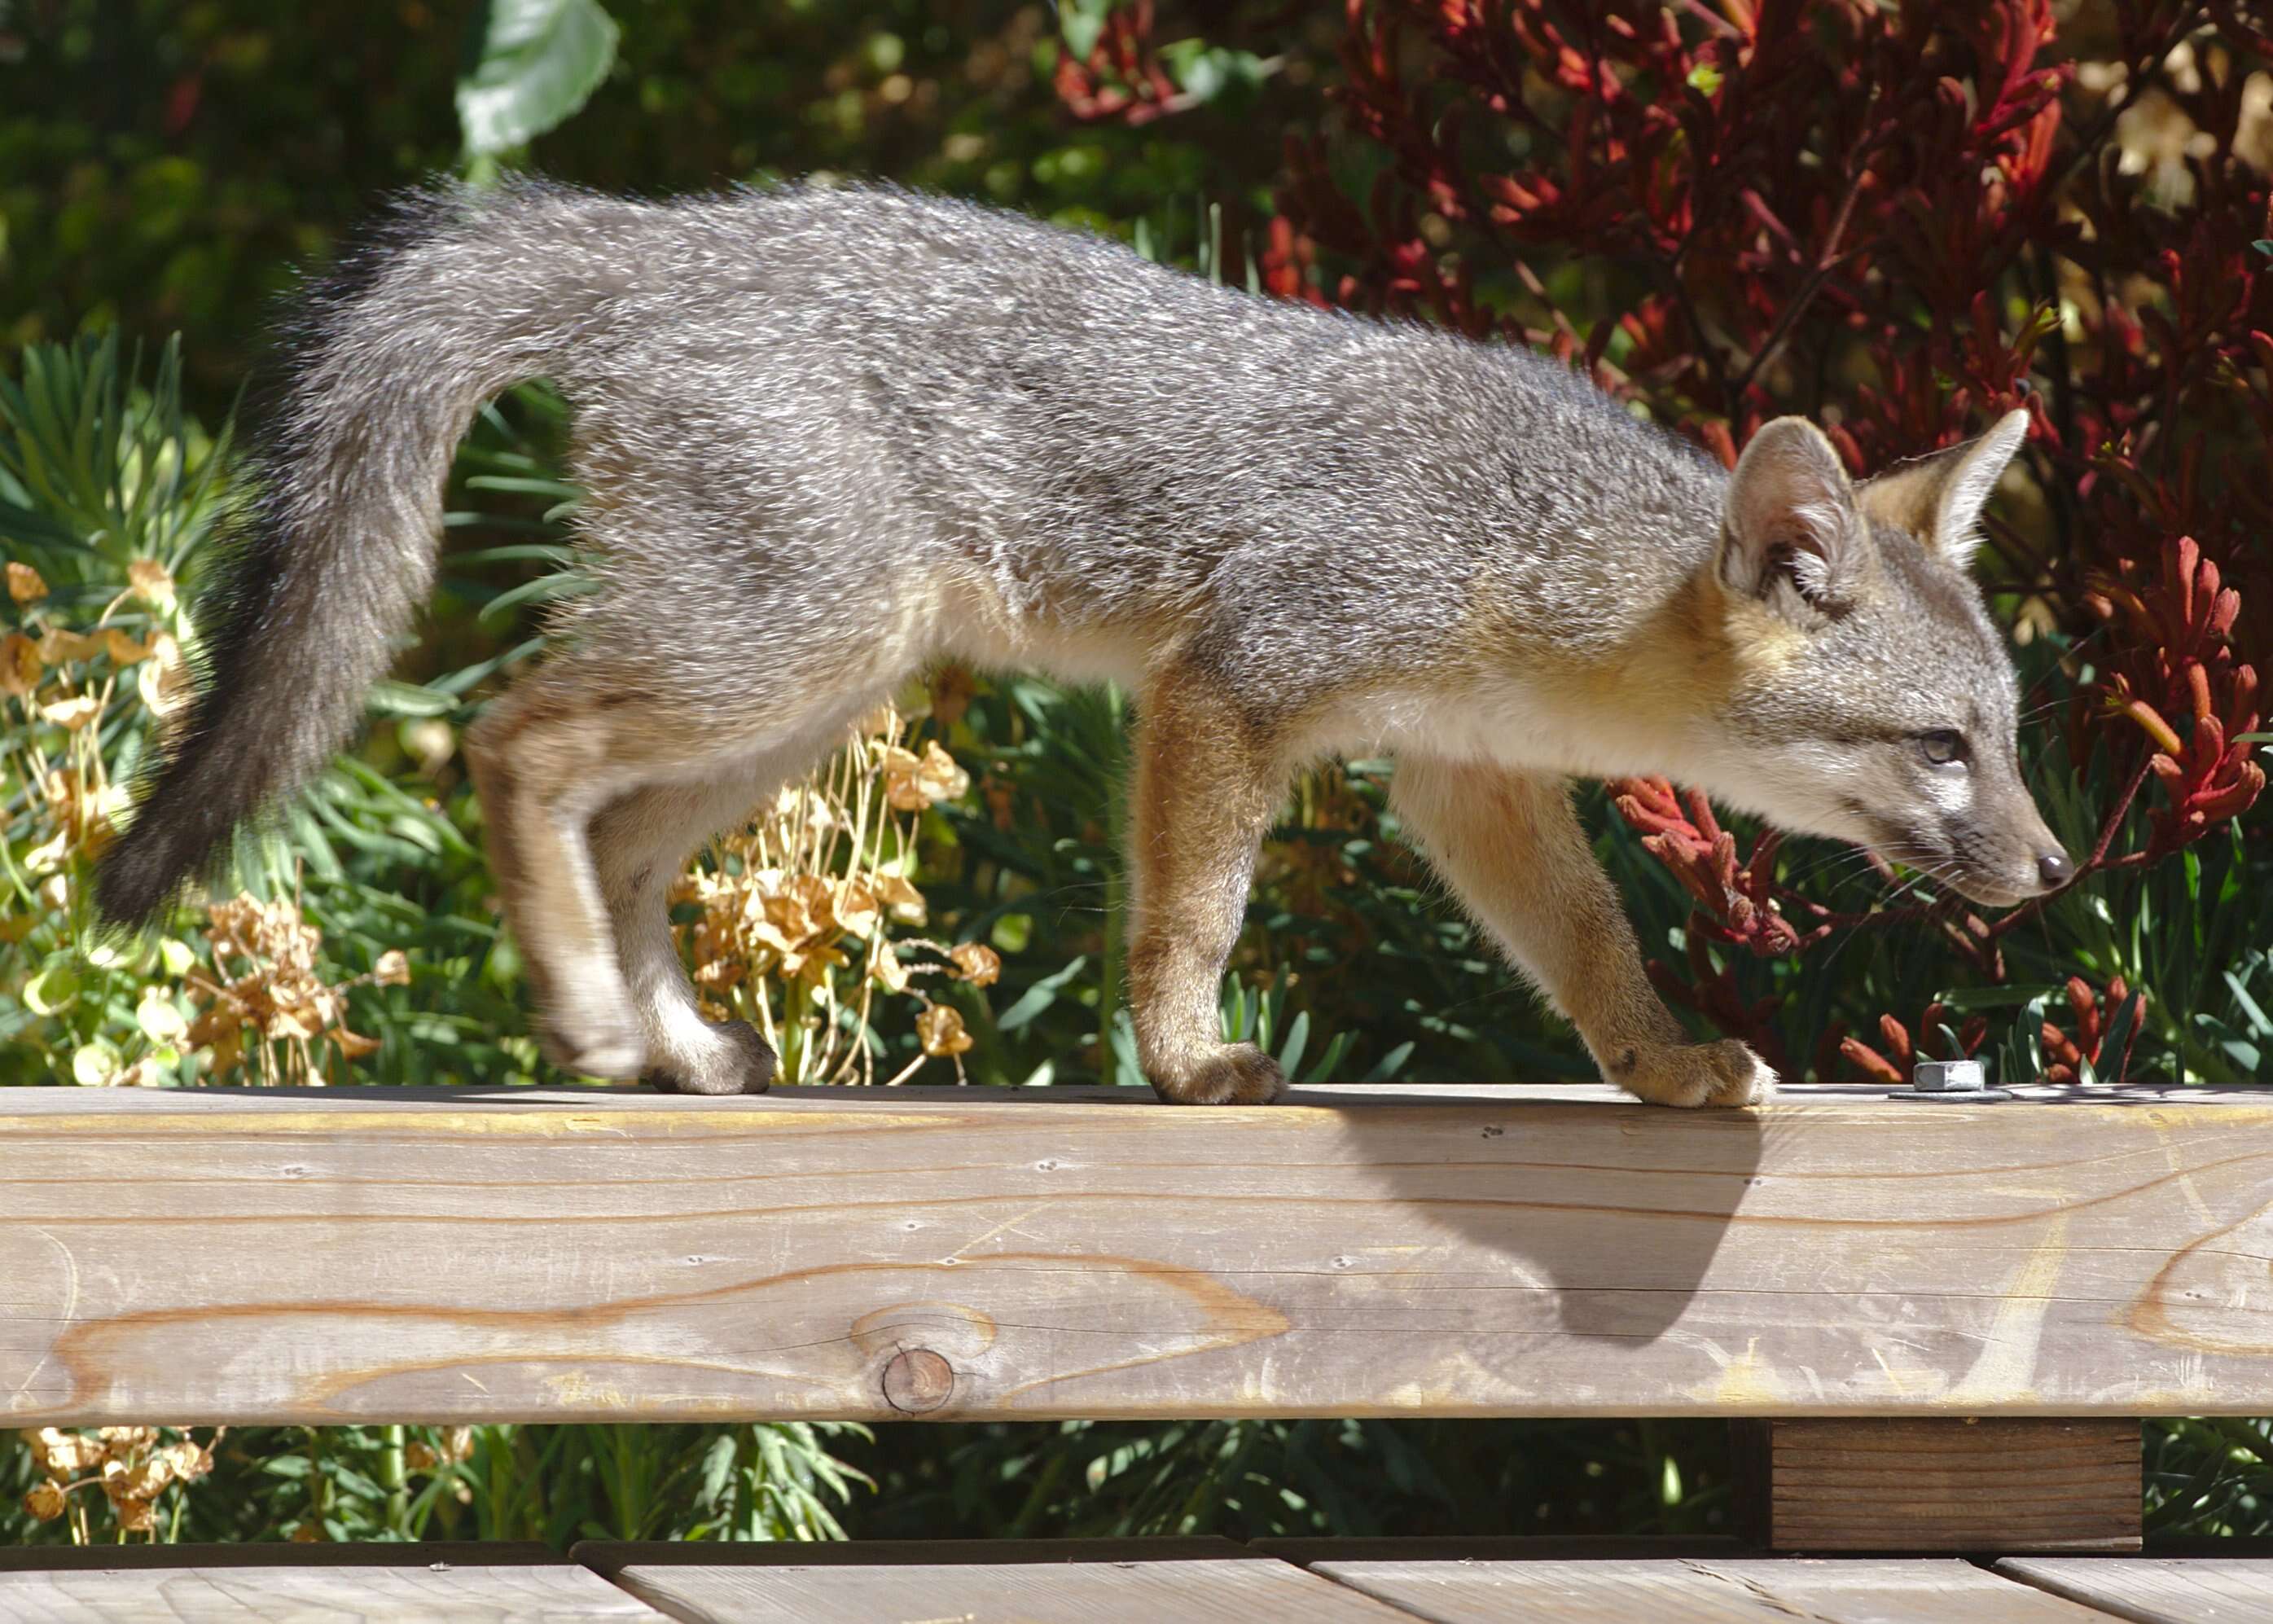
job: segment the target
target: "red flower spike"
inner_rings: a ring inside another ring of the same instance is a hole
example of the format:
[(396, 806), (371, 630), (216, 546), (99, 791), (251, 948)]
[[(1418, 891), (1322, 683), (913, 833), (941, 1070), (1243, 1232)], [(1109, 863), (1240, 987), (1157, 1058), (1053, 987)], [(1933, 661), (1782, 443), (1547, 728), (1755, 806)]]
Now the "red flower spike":
[[(2048, 1019), (2041, 1027), (2040, 1039), (2048, 1061), (2042, 1078), (2045, 1082), (2069, 1085), (2078, 1082), (2088, 1060), (2098, 1082), (2112, 1084), (2124, 1080), (2147, 1006), (2145, 993), (2131, 991), (2121, 977), (2112, 978), (2102, 994), (2095, 994), (2081, 978), (2071, 978), (2066, 989), (2076, 1030), (2073, 1034)], [(2122, 1027), (2120, 1044), (2112, 1045), (2107, 1041), (2119, 1025)], [(2127, 1015), (2119, 1022), (2117, 1016), (2127, 1007)]]

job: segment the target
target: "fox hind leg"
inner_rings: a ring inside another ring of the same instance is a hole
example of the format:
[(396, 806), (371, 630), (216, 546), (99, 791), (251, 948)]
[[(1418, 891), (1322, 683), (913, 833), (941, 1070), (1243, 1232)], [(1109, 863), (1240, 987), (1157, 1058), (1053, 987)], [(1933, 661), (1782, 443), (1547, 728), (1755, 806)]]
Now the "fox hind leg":
[(1143, 697), (1129, 833), (1133, 926), (1129, 972), (1140, 1061), (1161, 1098), (1177, 1103), (1265, 1103), (1285, 1096), (1286, 1081), (1277, 1064), (1253, 1044), (1222, 1042), (1219, 1011), (1220, 978), (1242, 924), (1257, 849), (1283, 793), (1286, 775), (1272, 752), (1208, 677), (1178, 669), (1156, 675)]
[(763, 1092), (775, 1075), (778, 1057), (749, 1021), (712, 1022), (704, 1018), (670, 929), (667, 891), (694, 852), (716, 834), (738, 823), (829, 747), (839, 729), (816, 727), (801, 732), (797, 743), (730, 762), (705, 783), (655, 783), (611, 802), (595, 822), (591, 837), (602, 889), (611, 918), (619, 959), (648, 1049), (643, 1081), (665, 1091), (709, 1095)]
[(485, 822), (485, 843), (538, 1004), (541, 1044), (549, 1058), (567, 1071), (610, 1078), (634, 1078), (645, 1062), (645, 1044), (615, 955), (612, 929), (595, 873), (588, 833), (589, 819), (626, 779), (623, 708), (570, 663), (544, 667), (493, 703), (467, 738), (467, 757)]

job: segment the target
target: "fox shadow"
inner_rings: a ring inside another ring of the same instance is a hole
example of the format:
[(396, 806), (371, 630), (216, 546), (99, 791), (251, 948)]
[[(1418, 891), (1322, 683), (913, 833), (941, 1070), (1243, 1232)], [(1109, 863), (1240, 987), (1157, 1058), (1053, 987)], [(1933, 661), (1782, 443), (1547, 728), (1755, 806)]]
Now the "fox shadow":
[(1607, 1088), (1483, 1089), (1385, 1086), (1360, 1092), (1322, 1087), (1297, 1090), (1302, 1108), (1337, 1110), (1348, 1149), (1381, 1186), (1390, 1224), (1407, 1232), (1379, 1237), (1392, 1267), (1380, 1289), (1401, 1301), (1411, 1331), (1451, 1337), (1518, 1394), (1572, 1397), (1573, 1387), (1615, 1387), (1617, 1360), (1669, 1336), (1684, 1338), (1709, 1360), (1718, 1346), (1730, 1360), (1744, 1354), (1719, 1316), (1695, 1312), (1722, 1245), (1759, 1178), (1766, 1121), (1752, 1109), (1676, 1110), (1632, 1103)]

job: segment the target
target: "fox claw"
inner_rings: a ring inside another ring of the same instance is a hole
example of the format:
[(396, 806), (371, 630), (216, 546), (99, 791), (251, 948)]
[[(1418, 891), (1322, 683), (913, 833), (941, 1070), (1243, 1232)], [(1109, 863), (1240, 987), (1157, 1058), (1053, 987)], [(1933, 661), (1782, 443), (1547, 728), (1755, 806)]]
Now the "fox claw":
[(1776, 1074), (1745, 1045), (1733, 1039), (1704, 1044), (1671, 1046), (1645, 1051), (1617, 1081), (1646, 1101), (1682, 1108), (1753, 1106), (1769, 1103), (1776, 1094)]
[(1286, 1079), (1278, 1064), (1254, 1044), (1242, 1043), (1218, 1046), (1173, 1078), (1156, 1076), (1152, 1079), (1159, 1096), (1167, 1102), (1183, 1104), (1265, 1104), (1283, 1100), (1288, 1092)]
[(665, 1061), (649, 1068), (641, 1077), (641, 1084), (665, 1093), (712, 1096), (766, 1093), (777, 1070), (777, 1056), (749, 1022), (738, 1020), (714, 1025), (709, 1030), (720, 1041), (717, 1052), (695, 1063)]

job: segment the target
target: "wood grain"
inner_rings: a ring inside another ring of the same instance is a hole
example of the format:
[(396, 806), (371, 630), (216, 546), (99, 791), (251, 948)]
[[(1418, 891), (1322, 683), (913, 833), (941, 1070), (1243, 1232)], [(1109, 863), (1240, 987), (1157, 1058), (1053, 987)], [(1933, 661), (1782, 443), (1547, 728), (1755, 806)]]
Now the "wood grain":
[(2273, 1624), (2273, 1557), (2236, 1558), (2192, 1556), (2182, 1558), (2011, 1558), (1997, 1563), (1995, 1571), (2137, 1624)]
[(876, 1553), (861, 1544), (841, 1547), (815, 1562), (812, 1546), (580, 1545), (576, 1553), (634, 1596), (689, 1624), (1257, 1624), (1262, 1620), (1302, 1620), (1302, 1624), (1412, 1624), (1413, 1614), (1274, 1560), (1229, 1548), (1197, 1557), (1170, 1554), (1175, 1541), (1063, 1542), (1091, 1550), (1054, 1553), (1049, 1542), (946, 1542)]
[(426, 1547), (395, 1546), (170, 1546), (15, 1551), (0, 1568), (0, 1624), (292, 1624), (302, 1620), (326, 1624), (520, 1624), (540, 1620), (614, 1621), (618, 1624), (661, 1624), (664, 1616), (589, 1570), (546, 1553), (483, 1556), (456, 1546), (445, 1557)]
[(1788, 1558), (1751, 1560), (1322, 1562), (1311, 1571), (1443, 1624), (1498, 1624), (1512, 1619), (1551, 1620), (1558, 1624), (2107, 1624), (2104, 1613), (2000, 1579), (1959, 1560), (1816, 1560)]
[(1777, 1551), (2064, 1552), (2137, 1550), (2142, 1534), (2142, 1442), (2139, 1425), (2127, 1419), (1994, 1417), (1966, 1420), (1935, 1417), (1857, 1417), (1773, 1419), (1743, 1424), (1767, 1432), (1767, 1486), (1766, 1545)]
[(1263, 1415), (2260, 1414), (2273, 1406), (2273, 1109), (2257, 1094), (1925, 1107), (1836, 1090), (1754, 1111), (1688, 1113), (1608, 1101), (1598, 1090), (1301, 1091), (1291, 1107), (1178, 1109), (1129, 1091), (794, 1091), (725, 1102), (598, 1091), (174, 1092), (8, 1089), (0, 1106), (0, 1385), (11, 1424)]

